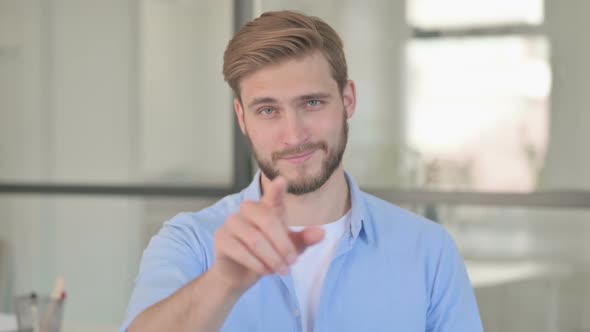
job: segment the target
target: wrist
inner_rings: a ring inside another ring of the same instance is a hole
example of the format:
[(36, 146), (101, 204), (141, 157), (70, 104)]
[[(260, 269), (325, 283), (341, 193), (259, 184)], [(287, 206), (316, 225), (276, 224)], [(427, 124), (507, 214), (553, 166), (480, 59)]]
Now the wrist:
[(232, 279), (232, 278), (227, 276), (224, 272), (219, 269), (217, 264), (214, 264), (206, 273), (211, 285), (214, 287), (225, 297), (225, 296), (237, 299), (241, 296), (243, 292), (239, 284), (238, 286)]

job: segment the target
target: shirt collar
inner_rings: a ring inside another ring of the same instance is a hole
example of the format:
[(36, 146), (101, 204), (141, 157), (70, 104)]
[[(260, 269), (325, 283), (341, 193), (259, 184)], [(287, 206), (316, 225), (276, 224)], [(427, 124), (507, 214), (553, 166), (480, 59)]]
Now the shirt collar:
[[(345, 171), (345, 175), (348, 183), (351, 197), (351, 216), (350, 231), (351, 241), (355, 242), (359, 236), (368, 243), (373, 243), (375, 239), (374, 229), (372, 224), (371, 215), (369, 212), (363, 193), (358, 186), (351, 175)], [(248, 200), (259, 201), (261, 197), (260, 171), (257, 171), (250, 185), (242, 191), (242, 196), (244, 200)]]

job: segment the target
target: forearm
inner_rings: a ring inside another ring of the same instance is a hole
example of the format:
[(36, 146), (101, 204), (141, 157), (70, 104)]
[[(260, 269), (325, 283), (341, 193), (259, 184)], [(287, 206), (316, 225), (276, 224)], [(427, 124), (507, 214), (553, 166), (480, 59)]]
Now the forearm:
[(136, 318), (128, 330), (130, 332), (174, 331), (183, 332), (194, 332), (219, 331), (232, 308), (241, 295), (228, 286), (210, 270), (188, 284), (166, 299), (148, 308)]

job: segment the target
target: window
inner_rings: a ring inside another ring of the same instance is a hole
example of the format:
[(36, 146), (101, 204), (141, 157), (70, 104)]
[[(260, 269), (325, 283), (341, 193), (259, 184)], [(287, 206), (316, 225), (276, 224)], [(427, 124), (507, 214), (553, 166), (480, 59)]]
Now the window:
[[(550, 44), (547, 38), (539, 32), (522, 28), (521, 23), (539, 27), (543, 20), (543, 2), (534, 0), (512, 1), (444, 1), (408, 0), (407, 19), (415, 34), (406, 46), (406, 113), (407, 147), (405, 165), (408, 176), (413, 185), (438, 190), (525, 192), (536, 190), (548, 145), (550, 101), (552, 78), (550, 63)], [(497, 30), (503, 26), (509, 26), (509, 30)], [(431, 29), (430, 33), (424, 33), (424, 29)]]
[(408, 147), (412, 161), (410, 165), (416, 170), (416, 184), (434, 189), (489, 191), (534, 191), (544, 160), (548, 137), (548, 112), (551, 82), (551, 73), (548, 61), (548, 41), (542, 37), (520, 35), (476, 38), (441, 38), (411, 41), (407, 48), (407, 116)]
[(516, 25), (520, 24), (527, 25), (538, 25), (542, 23), (544, 18), (544, 8), (542, 0), (449, 0), (442, 1), (437, 0), (407, 0), (407, 18), (410, 25), (414, 27), (423, 29), (442, 28), (456, 28), (467, 27), (471, 28), (481, 26)]

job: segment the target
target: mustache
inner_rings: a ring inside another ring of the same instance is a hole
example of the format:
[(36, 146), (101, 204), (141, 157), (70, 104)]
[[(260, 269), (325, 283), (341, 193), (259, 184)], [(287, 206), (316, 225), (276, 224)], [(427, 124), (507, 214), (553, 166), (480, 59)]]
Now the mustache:
[(317, 149), (320, 149), (327, 152), (327, 144), (323, 141), (318, 142), (313, 142), (301, 144), (278, 152), (273, 152), (272, 156), (273, 163), (279, 159), (286, 158), (307, 153)]

